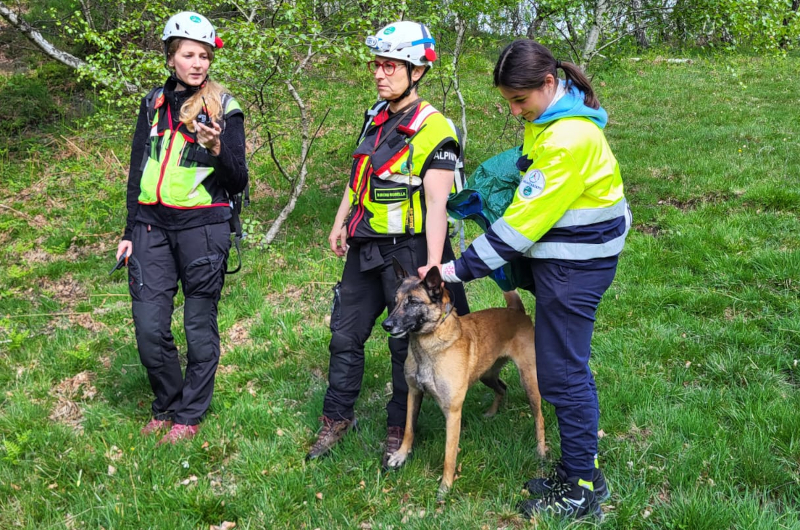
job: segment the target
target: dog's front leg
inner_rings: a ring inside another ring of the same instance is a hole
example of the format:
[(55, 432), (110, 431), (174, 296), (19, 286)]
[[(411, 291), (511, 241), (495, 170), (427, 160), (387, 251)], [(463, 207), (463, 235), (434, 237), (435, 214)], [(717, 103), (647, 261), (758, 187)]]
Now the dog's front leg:
[(446, 415), (446, 443), (443, 476), (438, 492), (437, 498), (441, 501), (452, 486), (454, 480), (460, 433), (463, 401), (456, 407), (454, 406), (448, 409)]
[(411, 451), (413, 445), (414, 435), (414, 430), (420, 410), (423, 394), (420, 389), (410, 384), (407, 399), (407, 417), (402, 444), (398, 450), (390, 456), (388, 463), (389, 467), (397, 468), (403, 465)]

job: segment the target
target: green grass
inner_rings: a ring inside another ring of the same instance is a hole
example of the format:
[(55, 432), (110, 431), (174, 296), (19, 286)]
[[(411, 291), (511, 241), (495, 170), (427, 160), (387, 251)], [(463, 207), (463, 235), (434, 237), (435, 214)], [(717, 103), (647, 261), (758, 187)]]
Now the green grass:
[[(312, 109), (333, 109), (316, 143), (307, 190), (275, 244), (271, 248), (246, 247), (244, 272), (228, 278), (220, 316), (224, 352), (212, 407), (198, 437), (186, 445), (160, 448), (137, 433), (148, 418), (150, 390), (136, 351), (125, 278), (107, 275), (123, 224), (128, 125), (117, 138), (101, 139), (88, 132), (63, 128), (29, 139), (10, 139), (0, 155), (0, 500), (0, 526), (31, 528), (205, 528), (231, 520), (244, 529), (267, 528), (519, 528), (527, 525), (514, 514), (523, 481), (544, 471), (560, 451), (552, 407), (544, 406), (551, 459), (541, 464), (535, 455), (534, 428), (514, 368), (505, 369), (511, 392), (497, 417), (487, 421), (481, 414), (491, 401), (490, 391), (478, 386), (467, 395), (459, 456), (460, 476), (444, 505), (434, 500), (443, 462), (444, 420), (433, 402), (424, 401), (414, 458), (397, 473), (379, 472), (390, 366), (384, 333), (377, 327), (367, 346), (364, 385), (356, 409), (361, 425), (328, 457), (307, 465), (303, 458), (316, 431), (326, 385), (329, 294), (344, 265), (327, 250), (326, 238), (349, 171), (349, 157), (363, 107), (372, 101), (368, 79), (316, 79)], [(601, 460), (612, 491), (602, 529), (798, 529), (800, 498), (800, 187), (800, 127), (791, 109), (800, 96), (795, 76), (800, 60), (703, 59), (687, 64), (620, 61), (599, 71), (593, 80), (611, 120), (606, 132), (621, 166), (635, 221), (617, 275), (598, 312), (593, 361), (601, 403)], [(521, 140), (520, 130), (490, 86), (491, 57), (465, 57), (462, 83), (469, 108), (468, 168)], [(254, 203), (243, 217), (263, 228), (276, 216), (287, 188), (265, 158), (253, 161)], [(502, 305), (501, 293), (486, 279), (467, 286), (473, 309)], [(82, 414), (82, 431), (50, 418), (60, 398), (75, 401)], [(87, 370), (94, 392), (68, 393), (58, 384)], [(173, 320), (180, 349), (186, 351), (180, 310)], [(436, 105), (442, 96), (431, 82), (424, 92)], [(576, 526), (545, 520), (540, 529)], [(448, 113), (456, 118), (455, 99), (449, 98)]]

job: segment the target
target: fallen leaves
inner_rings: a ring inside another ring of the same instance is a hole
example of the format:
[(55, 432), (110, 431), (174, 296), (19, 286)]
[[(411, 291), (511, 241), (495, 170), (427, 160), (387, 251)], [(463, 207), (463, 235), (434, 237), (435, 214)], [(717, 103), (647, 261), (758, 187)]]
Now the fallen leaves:
[(82, 432), (83, 411), (74, 399), (91, 400), (97, 395), (97, 390), (91, 383), (97, 376), (92, 372), (84, 371), (71, 378), (64, 379), (50, 391), (51, 395), (57, 398), (57, 402), (54, 406), (49, 418), (50, 420), (68, 425), (78, 432)]
[(198, 477), (195, 475), (191, 475), (186, 479), (180, 482), (179, 484), (185, 486), (195, 483), (198, 481)]
[(220, 525), (210, 525), (210, 530), (230, 530), (236, 527), (236, 522), (231, 522), (225, 521)]

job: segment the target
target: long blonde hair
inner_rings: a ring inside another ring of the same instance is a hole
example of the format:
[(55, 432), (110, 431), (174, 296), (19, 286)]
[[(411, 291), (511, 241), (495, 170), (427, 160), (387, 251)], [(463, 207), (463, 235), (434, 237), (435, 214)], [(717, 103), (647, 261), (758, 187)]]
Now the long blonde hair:
[[(187, 127), (191, 132), (195, 132), (194, 127), (192, 123), (203, 109), (203, 101), (204, 99), (207, 107), (208, 113), (215, 122), (221, 123), (223, 117), (224, 109), (222, 109), (222, 94), (227, 92), (224, 86), (214, 80), (208, 79), (203, 87), (201, 88), (182, 105), (179, 118)], [(184, 41), (189, 39), (175, 38), (170, 41), (168, 48), (168, 57), (173, 57), (177, 52)], [(214, 49), (209, 45), (202, 42), (194, 41), (203, 46), (207, 53), (211, 63), (213, 63), (214, 57)]]

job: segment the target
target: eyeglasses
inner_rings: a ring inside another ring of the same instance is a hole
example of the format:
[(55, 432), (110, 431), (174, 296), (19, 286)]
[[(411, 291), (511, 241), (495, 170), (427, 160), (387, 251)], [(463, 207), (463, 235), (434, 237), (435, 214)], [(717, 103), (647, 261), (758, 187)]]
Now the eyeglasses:
[(386, 76), (390, 76), (394, 74), (399, 64), (389, 61), (387, 61), (380, 63), (374, 60), (371, 61), (367, 62), (367, 68), (373, 75), (377, 73), (378, 70), (382, 68)]

